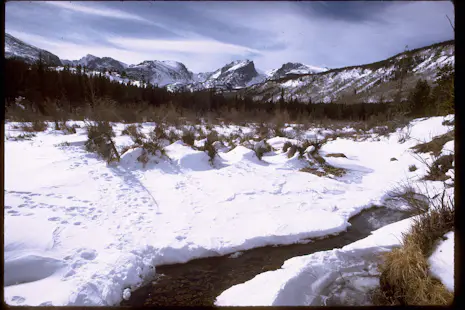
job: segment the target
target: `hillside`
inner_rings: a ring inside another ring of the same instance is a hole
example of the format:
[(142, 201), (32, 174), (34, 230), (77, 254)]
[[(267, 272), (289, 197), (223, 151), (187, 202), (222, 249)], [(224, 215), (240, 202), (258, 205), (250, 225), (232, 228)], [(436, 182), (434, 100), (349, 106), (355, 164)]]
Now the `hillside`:
[(276, 101), (280, 98), (283, 89), (285, 99), (295, 98), (302, 101), (321, 102), (343, 102), (347, 103), (358, 102), (391, 101), (396, 93), (400, 77), (400, 65), (404, 66), (407, 72), (404, 76), (403, 97), (415, 86), (416, 81), (421, 78), (430, 81), (435, 77), (437, 69), (447, 64), (455, 64), (455, 48), (454, 41), (447, 41), (402, 53), (382, 61), (364, 65), (334, 69), (319, 73), (300, 75), (288, 75), (279, 79), (267, 81), (261, 84), (249, 87), (241, 91), (241, 95), (247, 95), (257, 100)]
[(43, 60), (46, 64), (53, 66), (57, 66), (62, 65), (61, 61), (59, 57), (47, 51), (28, 44), (14, 37), (7, 33), (5, 33), (5, 58), (17, 58), (22, 60), (28, 63), (33, 63), (40, 59), (39, 58), (41, 55)]

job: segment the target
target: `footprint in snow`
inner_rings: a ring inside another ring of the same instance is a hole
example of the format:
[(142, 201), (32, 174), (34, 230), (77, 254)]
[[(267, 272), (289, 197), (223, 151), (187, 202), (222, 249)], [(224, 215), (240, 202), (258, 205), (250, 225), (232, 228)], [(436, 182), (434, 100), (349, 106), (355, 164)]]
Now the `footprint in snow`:
[(52, 217), (47, 219), (50, 221), (58, 221), (61, 219), (58, 217)]
[(92, 249), (85, 249), (81, 251), (80, 256), (82, 258), (88, 260), (93, 260), (97, 257), (97, 253), (96, 250)]
[(80, 224), (81, 226), (81, 222), (74, 222), (73, 225), (79, 226)]

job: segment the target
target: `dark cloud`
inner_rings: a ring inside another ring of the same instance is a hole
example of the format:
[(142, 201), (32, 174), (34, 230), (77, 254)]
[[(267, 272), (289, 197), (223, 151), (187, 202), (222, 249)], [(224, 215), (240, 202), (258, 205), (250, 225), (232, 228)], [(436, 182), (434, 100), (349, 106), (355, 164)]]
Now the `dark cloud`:
[(302, 6), (304, 10), (309, 11), (321, 16), (323, 18), (353, 22), (375, 21), (382, 22), (378, 15), (382, 14), (389, 6), (401, 4), (399, 3), (395, 3), (391, 1), (317, 1), (313, 2), (303, 2), (298, 5)]

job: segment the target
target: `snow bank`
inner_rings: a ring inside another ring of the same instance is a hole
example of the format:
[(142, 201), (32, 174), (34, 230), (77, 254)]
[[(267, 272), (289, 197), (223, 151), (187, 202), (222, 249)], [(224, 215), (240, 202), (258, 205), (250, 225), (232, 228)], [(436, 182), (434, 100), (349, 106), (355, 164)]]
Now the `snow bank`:
[(433, 276), (440, 280), (449, 291), (454, 292), (454, 233), (453, 231), (444, 235), (445, 240), (442, 240), (437, 246), (435, 250), (428, 260), (430, 267), (430, 271)]

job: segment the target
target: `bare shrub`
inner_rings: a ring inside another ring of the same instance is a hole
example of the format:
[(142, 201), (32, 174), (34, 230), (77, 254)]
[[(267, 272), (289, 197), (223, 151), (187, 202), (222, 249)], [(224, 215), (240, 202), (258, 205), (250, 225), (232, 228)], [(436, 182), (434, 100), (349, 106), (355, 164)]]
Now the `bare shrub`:
[(101, 157), (107, 161), (107, 163), (120, 160), (120, 156), (118, 152), (112, 139), (115, 135), (112, 126), (107, 122), (101, 121), (96, 122), (87, 124), (87, 133), (88, 139), (85, 143), (85, 147), (87, 151), (97, 153)]
[(450, 178), (446, 174), (449, 170), (454, 168), (453, 167), (454, 155), (450, 154), (451, 155), (445, 155), (441, 156), (434, 160), (432, 164), (430, 165), (429, 165), (427, 174), (424, 179), (426, 180), (435, 181), (444, 181)]
[(154, 138), (159, 139), (163, 139), (170, 140), (170, 138), (168, 134), (166, 134), (166, 130), (165, 126), (161, 123), (157, 123), (154, 129), (154, 130), (150, 133), (154, 135)]
[(193, 130), (187, 129), (183, 129), (181, 138), (184, 143), (191, 146), (194, 146), (195, 138), (195, 133)]
[(283, 146), (283, 152), (287, 152), (289, 148), (293, 145), (290, 141), (286, 141)]
[(62, 130), (64, 134), (74, 134), (76, 133), (76, 129), (78, 125), (69, 126), (66, 121), (62, 121), (64, 122), (59, 123), (59, 127), (61, 131)]
[(261, 160), (264, 154), (268, 152), (271, 152), (272, 150), (271, 146), (265, 141), (267, 140), (262, 140), (254, 145), (253, 148), (254, 151), (258, 159)]
[(45, 131), (48, 127), (48, 126), (47, 122), (43, 121), (34, 120), (34, 121), (27, 123), (23, 123), (20, 128), (22, 131), (31, 132), (40, 132)]
[(289, 147), (289, 149), (287, 155), (288, 158), (292, 158), (294, 155), (298, 150), (298, 146), (297, 146), (293, 144)]
[(215, 140), (215, 134), (210, 133), (207, 137), (205, 142), (203, 146), (200, 148), (199, 149), (205, 152), (206, 152), (209, 157), (210, 164), (213, 165), (214, 161), (214, 159), (216, 156), (218, 152), (216, 148), (215, 147), (214, 142), (218, 140)]
[(14, 141), (33, 140), (31, 139), (37, 135), (33, 133), (26, 133), (24, 134), (20, 134), (16, 136), (6, 136), (7, 140)]
[(171, 129), (168, 134), (168, 139), (170, 143), (172, 143), (176, 141), (181, 140), (181, 138), (177, 132), (173, 129)]
[(403, 143), (404, 143), (411, 138), (411, 132), (412, 128), (410, 124), (405, 127), (405, 130), (401, 130), (399, 133), (398, 142), (402, 144)]
[(428, 211), (431, 200), (424, 195), (419, 193), (411, 184), (400, 184), (387, 193), (387, 196), (385, 200), (386, 204), (389, 204), (393, 207), (402, 205), (408, 207), (408, 209), (403, 211), (411, 212), (409, 213), (414, 214), (421, 214)]
[(122, 131), (122, 135), (128, 135), (135, 144), (142, 144), (145, 137), (145, 135), (139, 131), (139, 128), (135, 125), (129, 125), (125, 127), (126, 128)]

